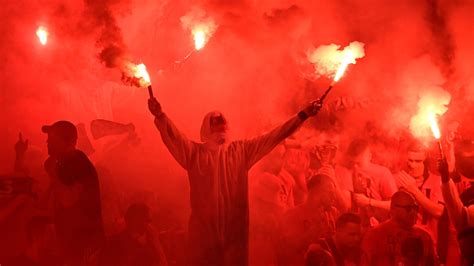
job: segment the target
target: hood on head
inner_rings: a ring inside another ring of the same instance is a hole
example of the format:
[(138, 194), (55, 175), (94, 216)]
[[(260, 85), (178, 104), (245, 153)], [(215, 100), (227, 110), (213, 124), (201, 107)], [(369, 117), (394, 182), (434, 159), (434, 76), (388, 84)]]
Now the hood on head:
[(218, 116), (222, 116), (226, 122), (227, 124), (227, 120), (225, 117), (221, 112), (217, 111), (212, 111), (207, 114), (206, 115), (203, 120), (200, 133), (201, 141), (205, 143), (208, 142), (210, 142), (212, 140), (211, 131), (211, 117)]

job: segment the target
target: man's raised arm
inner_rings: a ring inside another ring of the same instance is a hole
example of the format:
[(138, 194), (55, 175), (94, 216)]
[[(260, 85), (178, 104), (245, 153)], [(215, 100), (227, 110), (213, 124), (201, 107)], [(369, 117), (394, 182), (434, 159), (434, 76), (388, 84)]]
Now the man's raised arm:
[(160, 134), (164, 143), (172, 155), (176, 160), (183, 168), (188, 169), (189, 161), (191, 157), (195, 147), (194, 143), (187, 139), (187, 137), (179, 131), (169, 118), (166, 115), (162, 110), (161, 106), (155, 97), (148, 100), (149, 111), (155, 116), (154, 124), (160, 132)]
[(308, 118), (312, 116), (316, 115), (321, 108), (323, 104), (318, 100), (311, 103), (305, 108), (296, 115), (291, 118), (283, 124), (275, 128), (271, 131), (265, 134), (245, 142), (245, 154), (247, 162), (247, 167), (250, 168), (264, 156), (270, 152), (275, 146), (295, 132), (304, 121)]

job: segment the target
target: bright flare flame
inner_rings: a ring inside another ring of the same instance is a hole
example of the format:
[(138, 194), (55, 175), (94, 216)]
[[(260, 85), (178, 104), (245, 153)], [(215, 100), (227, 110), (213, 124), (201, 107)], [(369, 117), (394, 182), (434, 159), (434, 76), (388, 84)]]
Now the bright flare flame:
[(37, 28), (36, 34), (39, 40), (42, 45), (46, 45), (48, 37), (48, 32), (46, 28), (42, 26), (41, 26)]
[(307, 55), (310, 62), (314, 64), (315, 70), (315, 74), (318, 76), (316, 77), (323, 76), (333, 77), (333, 82), (337, 82), (344, 74), (349, 64), (355, 64), (357, 59), (361, 58), (365, 56), (364, 48), (364, 44), (360, 42), (354, 41), (347, 46), (342, 50), (340, 50), (341, 46), (336, 44), (324, 45), (318, 47), (318, 48), (310, 50)]
[(149, 75), (144, 64), (140, 64), (136, 66), (135, 75), (133, 75), (137, 78), (142, 79), (147, 83), (144, 85), (150, 85), (151, 83)]
[(206, 41), (206, 37), (204, 31), (199, 30), (194, 33), (193, 32), (194, 37), (195, 49), (198, 50), (202, 49), (205, 45)]
[(180, 18), (183, 28), (187, 30), (191, 31), (194, 42), (194, 46), (196, 51), (201, 50), (206, 44), (212, 36), (217, 29), (217, 25), (211, 17), (208, 17), (205, 11), (200, 9), (196, 9), (189, 12), (184, 16)]
[(434, 115), (433, 113), (429, 115), (429, 119), (431, 127), (432, 132), (435, 139), (439, 140), (441, 136), (440, 130), (438, 124), (435, 114)]
[(122, 69), (123, 71), (122, 80), (126, 83), (134, 86), (141, 87), (145, 87), (151, 85), (151, 81), (145, 65), (143, 63), (141, 64), (136, 65), (132, 63), (128, 62), (127, 62)]
[(450, 94), (446, 91), (440, 87), (434, 86), (426, 89), (429, 89), (423, 93), (419, 93), (418, 110), (417, 114), (411, 117), (410, 124), (410, 131), (414, 137), (419, 138), (426, 139), (432, 134), (438, 139), (440, 134), (439, 133), (439, 129), (437, 123), (437, 116), (442, 115), (448, 110), (447, 106), (450, 101)]
[(355, 58), (354, 53), (350, 50), (348, 50), (346, 54), (345, 53), (344, 58), (339, 68), (338, 69), (334, 78), (334, 82), (337, 82), (342, 77), (345, 72), (345, 71), (350, 63), (355, 63)]

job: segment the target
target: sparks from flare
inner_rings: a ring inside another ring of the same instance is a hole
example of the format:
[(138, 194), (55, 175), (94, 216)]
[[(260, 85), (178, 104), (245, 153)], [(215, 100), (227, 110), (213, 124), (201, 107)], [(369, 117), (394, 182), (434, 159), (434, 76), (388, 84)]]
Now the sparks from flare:
[(39, 26), (36, 32), (37, 38), (38, 36), (39, 41), (43, 46), (47, 44), (48, 36), (48, 32), (46, 28), (42, 26)]
[(435, 139), (439, 140), (441, 136), (440, 130), (438, 124), (435, 114), (431, 113), (429, 116), (429, 119), (431, 127), (432, 132)]

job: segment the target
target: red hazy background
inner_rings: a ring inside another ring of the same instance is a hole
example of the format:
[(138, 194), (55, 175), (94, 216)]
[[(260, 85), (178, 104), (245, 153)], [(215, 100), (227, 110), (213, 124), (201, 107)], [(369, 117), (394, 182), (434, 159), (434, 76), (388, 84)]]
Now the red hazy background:
[[(350, 67), (326, 100), (329, 105), (342, 101), (352, 103), (336, 113), (348, 138), (356, 134), (369, 122), (382, 135), (395, 136), (408, 128), (411, 117), (417, 113), (419, 96), (431, 88), (448, 91), (451, 95), (451, 107), (447, 113), (452, 119), (462, 121), (471, 117), (466, 111), (474, 95), (474, 24), (472, 20), (474, 2), (454, 0), (394, 1), (362, 0), (307, 1), (269, 0), (258, 1), (110, 0), (97, 1), (20, 0), (2, 2), (0, 30), (0, 173), (6, 174), (12, 172), (14, 156), (13, 146), (20, 131), (30, 144), (31, 164), (40, 165), (46, 158), (46, 135), (40, 132), (41, 126), (59, 120), (69, 120), (76, 124), (84, 123), (95, 150), (90, 156), (96, 164), (108, 170), (119, 190), (154, 191), (158, 196), (157, 202), (179, 221), (185, 223), (189, 209), (186, 174), (173, 160), (164, 147), (147, 106), (147, 89), (128, 86), (122, 82), (120, 70), (106, 66), (107, 58), (100, 58), (100, 53), (112, 43), (135, 62), (147, 64), (155, 94), (166, 112), (189, 138), (199, 141), (199, 131), (202, 119), (209, 110), (221, 110), (229, 119), (233, 138), (245, 138), (261, 133), (295, 113), (305, 104), (321, 94), (331, 81), (326, 78), (314, 78), (314, 69), (305, 55), (310, 48), (333, 43), (345, 46), (354, 40), (365, 43), (365, 57)], [(191, 33), (182, 27), (180, 19), (194, 9), (201, 9), (216, 22), (218, 28), (205, 47), (181, 64), (172, 64), (190, 52), (194, 45)], [(118, 145), (127, 136), (116, 136), (92, 140), (89, 126), (92, 119), (105, 119), (123, 123), (134, 123), (140, 144)], [(43, 47), (34, 32), (40, 25), (47, 26), (49, 33), (48, 43)], [(327, 122), (322, 114), (306, 126), (318, 127)]]

